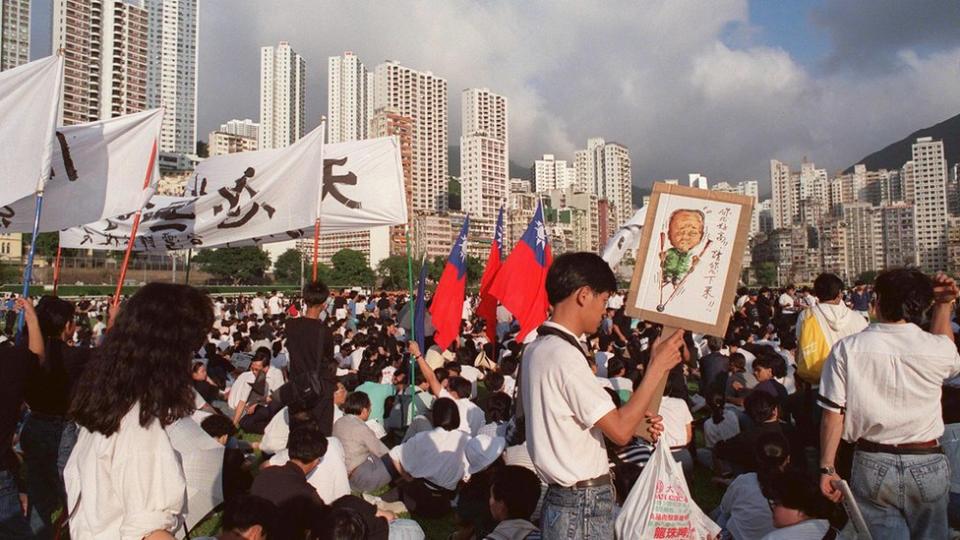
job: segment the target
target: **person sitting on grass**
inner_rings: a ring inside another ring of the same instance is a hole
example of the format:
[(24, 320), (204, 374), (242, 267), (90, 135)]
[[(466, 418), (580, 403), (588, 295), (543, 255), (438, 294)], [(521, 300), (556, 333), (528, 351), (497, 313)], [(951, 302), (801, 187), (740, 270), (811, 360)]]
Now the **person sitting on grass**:
[(541, 484), (536, 474), (522, 466), (505, 466), (494, 475), (490, 491), (489, 503), (491, 515), (499, 524), (484, 540), (537, 540), (541, 537), (540, 532), (530, 520), (537, 506), (541, 493)]
[(460, 429), (460, 414), (455, 402), (448, 398), (439, 398), (433, 404), (432, 421), (434, 428), (430, 431), (419, 433), (402, 444), (391, 449), (389, 455), (396, 469), (407, 480), (399, 485), (402, 501), (412, 514), (424, 517), (439, 517), (450, 511), (450, 504), (465, 473), (465, 452), (469, 436)]
[(216, 537), (203, 537), (195, 540), (266, 540), (280, 537), (272, 534), (277, 509), (271, 502), (262, 498), (250, 495), (242, 495), (226, 504), (222, 516), (221, 533)]
[(381, 459), (388, 454), (389, 449), (375, 434), (367, 423), (372, 405), (369, 398), (364, 392), (353, 392), (347, 396), (344, 406), (345, 415), (334, 423), (333, 436), (340, 440), (344, 448), (345, 459), (351, 490), (365, 492), (373, 491), (391, 482), (392, 478), (388, 468)]
[(419, 346), (414, 342), (410, 342), (409, 347), (410, 354), (417, 360), (418, 366), (423, 377), (429, 384), (431, 392), (438, 398), (448, 398), (454, 401), (458, 409), (460, 417), (459, 429), (471, 436), (475, 436), (486, 423), (484, 411), (471, 401), (472, 384), (468, 380), (458, 376), (450, 376), (447, 380), (447, 385), (445, 389), (440, 380), (422, 355)]
[(807, 538), (820, 539), (826, 538), (832, 527), (827, 518), (831, 512), (831, 503), (824, 497), (819, 488), (818, 479), (805, 472), (787, 471), (772, 481), (763, 491), (769, 501), (776, 530), (769, 532), (762, 540), (790, 540)]
[(241, 496), (248, 491), (252, 484), (253, 478), (251, 471), (251, 463), (247, 462), (246, 452), (235, 444), (230, 444), (230, 439), (236, 435), (237, 429), (227, 417), (216, 413), (204, 419), (201, 423), (201, 428), (219, 443), (225, 447), (223, 466), (223, 478), (222, 485), (224, 501), (228, 502)]

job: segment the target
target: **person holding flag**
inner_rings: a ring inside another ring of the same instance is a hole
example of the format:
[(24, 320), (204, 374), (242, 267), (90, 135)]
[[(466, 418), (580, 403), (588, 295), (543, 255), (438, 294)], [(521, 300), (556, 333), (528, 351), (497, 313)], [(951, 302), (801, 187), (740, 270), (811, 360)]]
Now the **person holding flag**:
[(508, 260), (502, 265), (494, 278), (488, 293), (500, 302), (520, 322), (520, 329), (516, 337), (517, 341), (521, 341), (547, 318), (549, 304), (545, 288), (546, 276), (552, 260), (552, 254), (545, 226), (542, 203), (538, 203), (534, 216), (520, 240), (514, 248)]
[(448, 349), (453, 341), (458, 338), (462, 316), (462, 310), (465, 294), (467, 266), (466, 262), (467, 252), (466, 248), (469, 225), (469, 215), (464, 220), (462, 227), (457, 239), (452, 248), (431, 303), (430, 312), (436, 331), (434, 335), (434, 342), (441, 351)]
[(476, 309), (476, 315), (485, 322), (484, 327), (485, 333), (491, 344), (496, 342), (496, 319), (497, 299), (491, 295), (490, 289), (499, 270), (503, 259), (503, 215), (504, 209), (502, 205), (499, 211), (494, 235), (485, 269), (481, 278), (479, 294), (480, 302)]

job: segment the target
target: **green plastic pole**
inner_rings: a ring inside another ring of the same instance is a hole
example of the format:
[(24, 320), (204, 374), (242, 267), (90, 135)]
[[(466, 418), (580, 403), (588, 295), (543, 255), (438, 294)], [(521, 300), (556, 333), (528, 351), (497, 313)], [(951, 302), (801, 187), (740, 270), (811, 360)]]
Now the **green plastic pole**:
[[(408, 278), (409, 298), (408, 302), (413, 303), (408, 310), (410, 326), (410, 335), (408, 343), (415, 342), (416, 338), (415, 321), (414, 283), (410, 238), (409, 230), (410, 226), (408, 223), (405, 233), (406, 248), (408, 263)], [(414, 384), (415, 378), (415, 365), (416, 361), (411, 355), (410, 362), (410, 372), (408, 388), (410, 389), (410, 400), (407, 418), (412, 422), (414, 409), (413, 405), (416, 394), (416, 388)], [(420, 352), (425, 355), (425, 350)]]

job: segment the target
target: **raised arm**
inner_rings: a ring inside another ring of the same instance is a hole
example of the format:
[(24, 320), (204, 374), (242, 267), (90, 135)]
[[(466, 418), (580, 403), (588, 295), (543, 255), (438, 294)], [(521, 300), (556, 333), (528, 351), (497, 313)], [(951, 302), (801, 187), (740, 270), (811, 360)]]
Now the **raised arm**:
[(933, 277), (934, 287), (934, 305), (932, 311), (930, 329), (931, 333), (948, 337), (952, 342), (955, 339), (951, 323), (951, 319), (958, 295), (959, 290), (955, 281), (944, 273), (938, 273)]
[(45, 361), (45, 354), (44, 341), (32, 300), (28, 298), (21, 297), (16, 300), (15, 310), (24, 314), (24, 319), (28, 332), (28, 348), (32, 352), (39, 358), (39, 364), (43, 365)]
[(439, 397), (442, 390), (442, 386), (434, 373), (420, 351), (419, 346), (416, 342), (412, 341), (408, 344), (408, 352), (415, 358), (421, 374), (428, 383), (430, 387), (431, 392), (434, 396)]

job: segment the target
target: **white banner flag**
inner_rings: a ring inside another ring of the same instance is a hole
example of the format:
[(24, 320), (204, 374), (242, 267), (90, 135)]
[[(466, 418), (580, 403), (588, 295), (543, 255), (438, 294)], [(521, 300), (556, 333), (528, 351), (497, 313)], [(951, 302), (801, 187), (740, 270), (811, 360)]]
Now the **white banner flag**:
[[(250, 152), (215, 157), (201, 163), (187, 187), (187, 197), (176, 198), (153, 196), (145, 212), (135, 246), (136, 250), (160, 250), (255, 245), (312, 236), (318, 199), (322, 197), (321, 224), (323, 232), (345, 232), (406, 223), (407, 213), (399, 144), (396, 138), (384, 138), (322, 146), (322, 129), (317, 129), (287, 149)], [(113, 219), (61, 232), (61, 246), (70, 248), (125, 249), (131, 216), (120, 216), (125, 219)]]
[[(54, 142), (51, 175), (44, 188), (44, 198), (39, 231), (54, 231), (136, 211), (144, 204), (144, 181), (148, 167), (152, 168), (151, 187), (159, 176), (154, 147), (160, 132), (163, 110), (155, 109), (102, 121), (58, 128)], [(34, 196), (32, 195), (0, 208), (5, 218), (0, 223), (0, 233), (17, 232), (30, 232), (33, 226)]]
[(607, 243), (603, 252), (602, 257), (608, 264), (611, 268), (615, 269), (620, 263), (627, 251), (632, 251), (638, 248), (646, 215), (647, 207), (645, 206), (635, 213), (627, 223), (623, 225)]
[[(59, 111), (59, 99), (62, 82), (63, 61), (59, 55), (53, 55), (0, 73), (0, 158), (0, 206), (34, 195), (50, 171), (52, 141)], [(0, 221), (6, 219), (0, 207)]]

